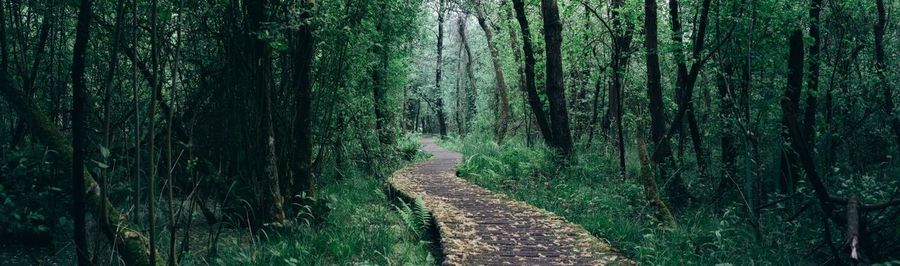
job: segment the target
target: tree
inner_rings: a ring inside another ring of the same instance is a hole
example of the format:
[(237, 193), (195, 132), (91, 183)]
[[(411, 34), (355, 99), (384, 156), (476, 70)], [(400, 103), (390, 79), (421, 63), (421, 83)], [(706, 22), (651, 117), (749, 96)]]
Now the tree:
[(486, 16), (483, 5), (479, 0), (475, 0), (475, 5), (476, 17), (481, 28), (485, 35), (488, 48), (490, 53), (492, 65), (494, 69), (495, 88), (499, 99), (499, 112), (497, 115), (496, 136), (496, 140), (498, 144), (503, 142), (509, 126), (509, 118), (510, 112), (508, 91), (499, 52), (493, 37), (493, 32), (488, 24), (486, 20)]
[(647, 93), (649, 101), (649, 105), (651, 128), (651, 137), (652, 143), (659, 145), (664, 141), (669, 141), (664, 139), (666, 128), (666, 120), (665, 109), (663, 101), (661, 81), (661, 75), (659, 59), (657, 15), (657, 8), (656, 0), (645, 0), (644, 11), (645, 11), (644, 24), (644, 31), (645, 35), (644, 42), (644, 47), (646, 51), (647, 79)]
[(628, 66), (629, 54), (633, 25), (629, 22), (622, 18), (622, 9), (624, 5), (624, 0), (612, 0), (611, 7), (613, 34), (611, 66), (611, 83), (609, 89), (609, 115), (615, 127), (616, 135), (616, 142), (618, 149), (619, 159), (620, 175), (624, 180), (626, 173), (626, 162), (625, 145), (623, 129), (623, 108), (622, 104), (623, 84), (623, 77)]
[(248, 30), (247, 35), (250, 53), (250, 60), (253, 64), (251, 69), (253, 76), (253, 84), (258, 96), (260, 109), (259, 113), (263, 115), (262, 124), (263, 133), (262, 140), (266, 158), (265, 176), (262, 180), (264, 188), (268, 190), (262, 197), (262, 201), (258, 203), (259, 217), (265, 222), (270, 222), (278, 225), (285, 223), (285, 215), (283, 209), (283, 198), (280, 190), (278, 164), (276, 146), (276, 139), (274, 127), (272, 92), (274, 84), (272, 74), (272, 53), (268, 42), (262, 37), (266, 35), (262, 26), (267, 22), (267, 0), (246, 2)]
[(544, 36), (546, 48), (546, 90), (549, 101), (550, 119), (552, 124), (551, 131), (554, 147), (558, 149), (563, 155), (568, 156), (573, 153), (573, 147), (571, 133), (569, 126), (569, 119), (565, 96), (565, 86), (564, 82), (561, 50), (562, 38), (562, 23), (560, 19), (556, 0), (541, 0), (541, 9), (544, 20)]
[(535, 120), (546, 143), (554, 146), (554, 140), (547, 117), (543, 108), (543, 104), (539, 98), (535, 83), (535, 66), (536, 62), (532, 45), (531, 35), (523, 1), (521, 0), (512, 0), (514, 9), (516, 14), (516, 18), (520, 27), (523, 43), (524, 64), (525, 88), (530, 108), (535, 116)]
[(440, 94), (441, 88), (443, 57), (442, 55), (443, 51), (444, 19), (444, 0), (438, 0), (438, 6), (437, 10), (438, 22), (437, 45), (436, 73), (435, 78), (435, 92), (437, 92), (434, 108), (437, 114), (439, 130), (441, 137), (446, 137), (447, 133), (446, 117), (444, 111), (443, 96)]
[(90, 23), (92, 15), (92, 0), (82, 0), (79, 6), (78, 21), (76, 29), (76, 39), (73, 51), (72, 77), (73, 99), (72, 123), (73, 131), (72, 160), (71, 164), (73, 205), (72, 212), (74, 219), (74, 239), (78, 265), (91, 265), (90, 256), (87, 244), (85, 228), (85, 182), (84, 163), (87, 156), (87, 121), (88, 103), (90, 96), (85, 84), (85, 59), (90, 37)]
[(303, 0), (300, 5), (302, 9), (300, 17), (301, 24), (293, 34), (291, 42), (291, 47), (293, 63), (293, 69), (292, 78), (295, 84), (293, 104), (295, 115), (293, 120), (294, 134), (294, 150), (297, 154), (294, 164), (294, 178), (291, 183), (291, 191), (298, 194), (304, 192), (311, 197), (316, 191), (316, 184), (315, 179), (311, 172), (312, 162), (312, 110), (311, 106), (312, 100), (312, 91), (311, 66), (315, 50), (315, 39), (311, 22), (313, 16), (312, 3), (308, 0)]

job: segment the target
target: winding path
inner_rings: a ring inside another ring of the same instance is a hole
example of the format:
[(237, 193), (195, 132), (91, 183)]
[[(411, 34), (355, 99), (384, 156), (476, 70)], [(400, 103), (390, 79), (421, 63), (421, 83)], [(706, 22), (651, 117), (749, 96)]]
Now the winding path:
[(489, 191), (455, 176), (455, 167), (462, 159), (462, 155), (437, 146), (431, 138), (426, 137), (421, 140), (424, 146), (423, 150), (432, 154), (432, 158), (394, 173), (390, 179), (391, 184), (402, 193), (412, 197), (421, 197), (434, 216), (440, 235), (445, 265), (582, 265), (633, 264), (603, 242), (589, 234), (585, 229), (547, 211), (508, 198), (500, 194)]

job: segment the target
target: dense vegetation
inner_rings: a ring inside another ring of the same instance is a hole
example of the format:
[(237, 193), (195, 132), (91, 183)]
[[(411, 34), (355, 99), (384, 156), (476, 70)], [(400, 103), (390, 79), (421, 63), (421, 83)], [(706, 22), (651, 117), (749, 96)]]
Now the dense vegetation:
[(895, 104), (900, 78), (899, 2), (879, 0), (607, 0), (374, 0), (68, 1), (0, 0), (0, 261), (22, 264), (58, 263), (147, 265), (152, 264), (433, 264), (438, 261), (419, 203), (398, 200), (384, 180), (392, 171), (426, 157), (418, 151), (419, 132), (443, 137), (442, 144), (467, 155), (458, 173), (477, 184), (559, 214), (615, 246), (630, 258), (649, 264), (805, 264), (896, 263), (900, 258), (900, 110)]

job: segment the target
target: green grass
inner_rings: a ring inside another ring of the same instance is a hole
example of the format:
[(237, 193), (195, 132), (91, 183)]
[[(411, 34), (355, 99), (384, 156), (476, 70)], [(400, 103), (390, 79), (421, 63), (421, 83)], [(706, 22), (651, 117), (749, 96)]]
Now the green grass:
[(273, 235), (266, 241), (252, 245), (247, 236), (224, 239), (222, 244), (224, 248), (216, 263), (227, 265), (345, 265), (350, 264), (373, 265), (432, 265), (436, 262), (427, 249), (427, 242), (416, 232), (407, 226), (384, 191), (384, 182), (364, 177), (355, 177), (328, 185), (322, 188), (321, 193), (329, 198), (330, 212), (320, 225), (298, 225)]
[[(770, 231), (787, 233), (774, 233), (764, 236), (764, 240), (757, 240), (744, 218), (739, 203), (729, 203), (718, 206), (697, 206), (685, 208), (675, 214), (679, 225), (672, 229), (664, 229), (654, 217), (653, 210), (644, 198), (642, 186), (634, 179), (622, 180), (618, 177), (615, 159), (597, 153), (581, 152), (570, 162), (568, 167), (560, 167), (550, 149), (540, 146), (528, 147), (512, 139), (501, 147), (488, 141), (450, 139), (440, 144), (462, 153), (467, 157), (459, 170), (463, 177), (482, 186), (555, 213), (584, 227), (594, 235), (609, 242), (627, 256), (644, 264), (655, 265), (711, 265), (721, 263), (731, 263), (737, 265), (802, 264), (802, 249), (790, 244), (802, 240), (806, 234), (791, 234), (797, 231), (796, 225), (786, 223)], [(629, 158), (629, 176), (636, 176), (638, 164), (634, 158)]]
[[(428, 249), (428, 242), (418, 228), (411, 226), (401, 211), (405, 205), (386, 194), (387, 183), (383, 180), (357, 172), (342, 180), (330, 180), (320, 188), (317, 197), (325, 201), (330, 210), (320, 223), (311, 225), (307, 224), (298, 224), (276, 232), (270, 232), (265, 236), (254, 238), (266, 240), (254, 243), (246, 232), (226, 237), (221, 242), (222, 251), (214, 263), (222, 265), (435, 265), (436, 260)], [(414, 153), (418, 147), (415, 143), (417, 136), (407, 136), (401, 139), (400, 151)], [(426, 156), (420, 153), (412, 156), (412, 160), (422, 160)]]

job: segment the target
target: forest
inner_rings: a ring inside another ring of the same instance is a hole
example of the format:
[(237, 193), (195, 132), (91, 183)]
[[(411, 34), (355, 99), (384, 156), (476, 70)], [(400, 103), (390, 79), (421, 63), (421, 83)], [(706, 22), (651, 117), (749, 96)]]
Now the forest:
[(856, 265), (900, 265), (900, 106), (900, 1), (884, 0), (5, 0), (0, 0), (0, 265)]

